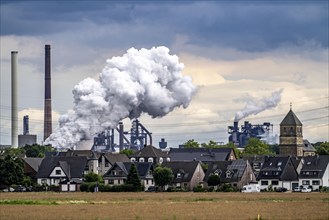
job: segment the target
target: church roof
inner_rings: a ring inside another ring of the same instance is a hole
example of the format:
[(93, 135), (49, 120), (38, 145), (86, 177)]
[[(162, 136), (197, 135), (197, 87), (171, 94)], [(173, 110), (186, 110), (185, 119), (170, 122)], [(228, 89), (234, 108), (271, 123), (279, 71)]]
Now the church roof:
[(297, 117), (294, 112), (290, 109), (290, 110), (283, 120), (280, 124), (281, 125), (300, 125), (301, 127), (302, 123), (301, 122)]

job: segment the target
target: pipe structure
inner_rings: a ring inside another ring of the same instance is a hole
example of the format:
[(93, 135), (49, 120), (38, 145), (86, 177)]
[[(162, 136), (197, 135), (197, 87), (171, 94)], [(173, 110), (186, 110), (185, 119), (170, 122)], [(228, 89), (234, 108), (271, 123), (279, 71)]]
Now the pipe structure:
[(44, 112), (44, 140), (45, 140), (51, 135), (52, 131), (52, 116), (51, 97), (51, 55), (50, 51), (51, 49), (50, 45), (45, 45), (45, 93)]
[(17, 59), (18, 51), (12, 51), (11, 54), (11, 93), (12, 97), (11, 102), (12, 107), (11, 116), (12, 117), (11, 122), (11, 129), (12, 127), (11, 133), (12, 141), (11, 139), (11, 144), (13, 148), (17, 148), (18, 146), (18, 119), (17, 100)]

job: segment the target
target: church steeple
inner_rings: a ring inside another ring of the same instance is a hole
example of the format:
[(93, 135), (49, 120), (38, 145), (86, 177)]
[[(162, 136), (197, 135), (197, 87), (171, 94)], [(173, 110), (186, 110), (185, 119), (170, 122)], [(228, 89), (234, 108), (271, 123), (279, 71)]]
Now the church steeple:
[(280, 154), (284, 155), (301, 156), (303, 155), (303, 141), (302, 128), (302, 124), (301, 122), (292, 110), (292, 106), (290, 103), (290, 109), (288, 113), (285, 117), (280, 124)]

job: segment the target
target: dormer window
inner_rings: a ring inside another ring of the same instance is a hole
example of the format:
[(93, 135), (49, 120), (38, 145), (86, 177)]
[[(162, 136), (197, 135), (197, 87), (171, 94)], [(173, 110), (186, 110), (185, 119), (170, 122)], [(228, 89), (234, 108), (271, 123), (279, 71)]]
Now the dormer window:
[(182, 174), (181, 173), (177, 173), (177, 178), (181, 178), (182, 176)]
[(281, 166), (282, 164), (282, 162), (280, 160), (277, 165), (277, 166)]
[(226, 178), (231, 178), (232, 176), (232, 172), (228, 170), (226, 173)]
[(142, 156), (140, 159), (139, 157), (139, 162), (145, 162), (145, 160)]
[(163, 162), (163, 158), (161, 156), (159, 159), (159, 163), (161, 164)]
[(148, 162), (153, 163), (154, 159), (153, 161), (153, 158), (148, 158)]
[(133, 157), (129, 160), (131, 160), (131, 162), (136, 162), (136, 158)]

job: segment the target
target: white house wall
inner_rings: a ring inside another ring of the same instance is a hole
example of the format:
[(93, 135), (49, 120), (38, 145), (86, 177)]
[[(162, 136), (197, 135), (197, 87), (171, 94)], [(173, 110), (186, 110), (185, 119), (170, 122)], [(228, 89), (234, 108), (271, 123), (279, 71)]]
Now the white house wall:
[[(67, 176), (65, 174), (61, 167), (55, 167), (49, 176), (51, 178), (62, 178)], [(62, 173), (60, 174), (56, 174), (57, 171), (59, 171)]]
[(329, 187), (329, 163), (328, 163), (322, 179), (323, 183), (322, 182), (323, 186)]

